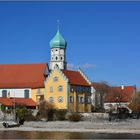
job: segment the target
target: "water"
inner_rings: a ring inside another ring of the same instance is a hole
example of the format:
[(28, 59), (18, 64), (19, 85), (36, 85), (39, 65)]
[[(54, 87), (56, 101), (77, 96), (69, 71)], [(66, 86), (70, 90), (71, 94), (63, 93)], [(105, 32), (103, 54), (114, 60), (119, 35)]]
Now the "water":
[(140, 139), (140, 134), (112, 134), (98, 133), (84, 132), (80, 133), (82, 132), (47, 132), (31, 131), (15, 131), (9, 130), (11, 131), (0, 131), (0, 139)]

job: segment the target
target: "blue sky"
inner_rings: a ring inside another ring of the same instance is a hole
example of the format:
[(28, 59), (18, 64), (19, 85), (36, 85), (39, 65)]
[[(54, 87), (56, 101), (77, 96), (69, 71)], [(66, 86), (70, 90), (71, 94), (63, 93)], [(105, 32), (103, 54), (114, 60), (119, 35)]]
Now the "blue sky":
[(140, 87), (140, 64), (139, 60), (140, 56), (140, 2), (0, 2), (0, 47), (1, 51), (0, 64), (23, 63), (31, 63), (50, 62), (50, 49), (49, 42), (55, 34), (57, 29), (57, 19), (60, 19), (60, 31), (62, 35), (66, 40), (68, 44), (67, 49), (67, 62), (74, 68), (80, 67), (86, 73), (90, 80), (98, 82), (105, 81), (113, 85), (135, 85)]

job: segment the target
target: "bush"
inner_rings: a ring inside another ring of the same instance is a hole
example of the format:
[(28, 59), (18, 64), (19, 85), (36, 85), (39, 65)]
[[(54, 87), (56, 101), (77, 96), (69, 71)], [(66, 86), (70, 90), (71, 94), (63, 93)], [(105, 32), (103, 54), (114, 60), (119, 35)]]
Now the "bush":
[(33, 116), (32, 111), (32, 110), (23, 109), (20, 109), (16, 110), (16, 118), (20, 120), (19, 121), (23, 120), (22, 121), (24, 120), (27, 121), (33, 121), (38, 120)]
[(80, 121), (82, 116), (78, 113), (73, 113), (69, 115), (68, 116), (68, 120), (71, 121), (76, 122)]
[(49, 121), (55, 120), (54, 119), (55, 109), (48, 109), (47, 112), (47, 116)]
[(59, 109), (61, 110), (56, 110), (55, 112), (55, 116), (57, 120), (66, 120), (65, 115), (66, 117), (67, 110), (65, 109)]

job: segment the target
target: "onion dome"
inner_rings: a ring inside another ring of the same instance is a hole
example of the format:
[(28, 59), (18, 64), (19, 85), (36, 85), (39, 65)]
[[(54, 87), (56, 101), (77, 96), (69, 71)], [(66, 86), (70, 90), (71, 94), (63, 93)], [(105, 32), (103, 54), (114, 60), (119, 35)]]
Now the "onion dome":
[(50, 41), (50, 44), (51, 48), (60, 48), (65, 49), (67, 45), (67, 43), (61, 35), (58, 29), (57, 32), (53, 39)]

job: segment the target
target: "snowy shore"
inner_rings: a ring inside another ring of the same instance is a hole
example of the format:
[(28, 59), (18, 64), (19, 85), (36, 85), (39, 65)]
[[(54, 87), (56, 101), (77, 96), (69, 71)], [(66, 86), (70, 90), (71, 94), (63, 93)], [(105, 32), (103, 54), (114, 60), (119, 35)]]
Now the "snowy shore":
[(110, 122), (106, 120), (98, 120), (95, 122), (82, 121), (78, 122), (61, 121), (57, 121), (41, 122), (25, 122), (24, 125), (23, 125), (19, 127), (9, 128), (4, 128), (2, 125), (2, 121), (0, 124), (0, 131), (4, 130), (8, 130), (25, 131), (36, 131), (61, 132), (88, 132), (105, 133), (127, 133), (140, 134), (140, 120), (132, 119), (131, 120), (115, 121)]

